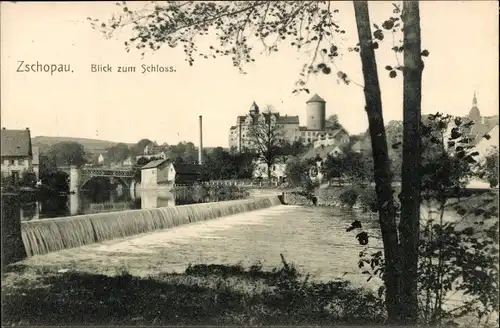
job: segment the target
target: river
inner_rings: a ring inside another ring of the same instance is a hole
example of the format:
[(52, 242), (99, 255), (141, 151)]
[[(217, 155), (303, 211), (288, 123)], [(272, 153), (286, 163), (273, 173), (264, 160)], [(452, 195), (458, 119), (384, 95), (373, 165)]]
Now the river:
[(231, 193), (220, 193), (216, 195), (210, 195), (202, 189), (198, 189), (193, 193), (193, 189), (181, 189), (174, 192), (158, 190), (133, 190), (125, 189), (120, 187), (115, 189), (87, 190), (83, 190), (77, 194), (61, 195), (54, 194), (48, 195), (40, 193), (34, 194), (29, 197), (23, 197), (20, 210), (21, 221), (28, 221), (42, 219), (106, 212), (165, 207), (226, 200), (242, 198), (242, 195)]

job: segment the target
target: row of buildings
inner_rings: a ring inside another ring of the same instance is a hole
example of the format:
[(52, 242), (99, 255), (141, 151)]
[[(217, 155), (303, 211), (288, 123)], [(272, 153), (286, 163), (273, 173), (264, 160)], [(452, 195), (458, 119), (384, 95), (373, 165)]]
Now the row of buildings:
[[(371, 149), (371, 142), (368, 133), (363, 134), (356, 142), (351, 142), (351, 138), (345, 129), (332, 129), (316, 130), (311, 128), (325, 127), (324, 123), (318, 122), (312, 123), (308, 121), (308, 126), (299, 128), (300, 133), (294, 135), (292, 141), (300, 140), (305, 144), (310, 146), (308, 150), (301, 154), (298, 159), (305, 160), (318, 159), (317, 168), (315, 168), (316, 176), (321, 179), (320, 169), (321, 165), (329, 155), (338, 156), (347, 148), (355, 152), (364, 152)], [(473, 140), (474, 149), (479, 152), (480, 156), (479, 160), (494, 151), (498, 151), (499, 143), (499, 116), (482, 116), (479, 108), (475, 92), (472, 101), (472, 106), (468, 114), (462, 118), (464, 122), (469, 121), (475, 122), (468, 131)], [(278, 161), (271, 169), (273, 178), (279, 181), (285, 179), (286, 163), (287, 159)], [(267, 166), (263, 163), (258, 163), (254, 176), (257, 177), (267, 178)], [(324, 121), (324, 114), (323, 109), (319, 110), (314, 106), (308, 109), (308, 116), (312, 120), (317, 119), (317, 114), (321, 114)], [(324, 101), (316, 95), (307, 103), (316, 102), (324, 104)], [(302, 139), (302, 131), (314, 133), (310, 138)], [(298, 127), (298, 117), (294, 117), (296, 121)], [(234, 125), (230, 131), (235, 131)], [(490, 138), (484, 138), (486, 134)], [(451, 130), (452, 124), (448, 127)], [(293, 134), (289, 134), (290, 139)], [(231, 132), (230, 133), (230, 143), (231, 141)], [(281, 122), (278, 118), (277, 122)], [(236, 131), (240, 131), (239, 127)]]

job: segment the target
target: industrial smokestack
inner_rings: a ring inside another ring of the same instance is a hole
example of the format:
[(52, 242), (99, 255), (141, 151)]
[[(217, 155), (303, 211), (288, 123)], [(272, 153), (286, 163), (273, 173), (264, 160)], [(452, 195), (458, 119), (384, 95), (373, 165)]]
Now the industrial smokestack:
[(203, 140), (203, 136), (202, 121), (202, 117), (200, 114), (199, 119), (199, 130), (200, 138), (199, 143), (198, 158), (199, 164), (202, 165), (202, 158)]

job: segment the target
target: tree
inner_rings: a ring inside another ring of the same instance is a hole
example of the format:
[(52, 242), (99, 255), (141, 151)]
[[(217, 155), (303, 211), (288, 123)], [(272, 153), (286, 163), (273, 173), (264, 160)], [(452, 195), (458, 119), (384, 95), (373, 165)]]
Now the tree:
[(144, 150), (146, 146), (152, 143), (152, 141), (148, 139), (144, 138), (145, 139), (141, 139), (137, 144), (132, 147), (131, 152), (136, 155), (139, 155), (144, 154)]
[(56, 172), (57, 170), (57, 165), (54, 158), (48, 154), (42, 153), (40, 153), (39, 162), (39, 178), (42, 179)]
[(324, 177), (328, 180), (337, 179), (341, 178), (344, 174), (345, 173), (345, 169), (344, 164), (345, 164), (343, 156), (336, 156), (328, 155), (326, 159), (321, 167), (321, 170)]
[(272, 167), (280, 156), (283, 155), (283, 148), (286, 144), (284, 133), (282, 126), (274, 122), (275, 117), (274, 114), (268, 111), (255, 118), (253, 123), (249, 127), (247, 140), (250, 145), (250, 149), (255, 150), (259, 157), (267, 166), (267, 175), (269, 182), (271, 179)]
[(112, 162), (118, 163), (123, 161), (124, 160), (125, 160), (131, 156), (131, 152), (129, 148), (126, 144), (122, 143), (118, 143), (118, 144), (111, 147), (107, 149), (106, 154), (107, 152), (107, 158)]
[[(301, 1), (264, 1), (252, 2), (233, 1), (229, 2), (167, 2), (163, 4), (154, 3), (153, 8), (135, 11), (121, 5), (122, 14), (115, 16), (106, 23), (90, 19), (93, 26), (100, 29), (107, 36), (124, 26), (133, 25), (134, 36), (124, 44), (128, 52), (134, 46), (144, 53), (148, 49), (155, 51), (165, 44), (173, 48), (183, 44), (186, 60), (192, 66), (195, 61), (195, 54), (205, 58), (230, 55), (234, 66), (243, 71), (243, 63), (254, 62), (253, 53), (261, 49), (255, 49), (255, 37), (268, 53), (278, 52), (284, 40), (289, 40), (291, 46), (306, 52), (311, 49), (311, 62), (305, 65), (294, 92), (308, 92), (306, 78), (308, 74), (321, 73), (330, 74), (340, 51), (341, 39), (346, 32), (336, 22), (337, 9), (332, 8), (331, 2)], [(386, 264), (386, 303), (389, 320), (394, 323), (412, 321), (415, 315), (401, 310), (401, 256), (391, 180), (391, 173), (386, 134), (384, 126), (380, 89), (374, 50), (379, 47), (378, 42), (384, 39), (384, 30), (397, 31), (400, 17), (392, 17), (384, 22), (381, 29), (374, 23), (375, 30), (372, 34), (367, 1), (354, 1), (355, 17), (359, 40), (359, 44), (347, 50), (360, 52), (364, 81), (364, 91), (372, 148), (375, 181), (380, 223)], [(268, 176), (270, 176), (269, 164), (276, 158), (273, 154), (277, 147), (271, 142), (261, 142), (260, 153), (268, 166)], [(197, 42), (199, 36), (208, 35), (210, 31), (218, 36), (219, 45), (210, 44), (200, 51), (201, 42)], [(417, 7), (413, 4), (407, 8), (406, 22), (415, 27), (418, 22), (417, 11), (410, 9)], [(347, 84), (357, 84), (341, 71), (337, 71), (337, 78)], [(394, 68), (388, 65), (389, 77), (397, 77), (397, 70), (405, 69), (400, 65)], [(408, 123), (409, 130), (406, 139), (410, 143), (412, 123)], [(402, 52), (404, 45), (392, 47), (395, 52)], [(400, 9), (395, 5), (394, 14), (399, 15)], [(414, 42), (406, 37), (405, 42)], [(408, 110), (412, 111), (417, 107), (413, 107)]]
[(308, 178), (308, 173), (311, 166), (305, 161), (301, 161), (297, 159), (292, 159), (287, 162), (285, 172), (288, 180), (291, 186), (301, 186)]
[(420, 163), (421, 159), (420, 148), (421, 136), (420, 132), (421, 116), (421, 96), (423, 63), (421, 52), (420, 17), (418, 1), (404, 1), (402, 17), (404, 25), (404, 62), (403, 75), (404, 79), (403, 102), (403, 148), (401, 206), (401, 214), (399, 227), (400, 239), (403, 254), (402, 258), (402, 277), (401, 306), (404, 310), (403, 323), (408, 324), (416, 324), (418, 320), (418, 298), (417, 291), (418, 269), (418, 251), (420, 220), (420, 197), (421, 190)]
[(379, 219), (384, 249), (384, 256), (386, 263), (386, 275), (384, 275), (386, 290), (386, 307), (390, 321), (396, 323), (400, 322), (402, 312), (400, 308), (401, 266), (398, 234), (396, 224), (396, 215), (392, 191), (392, 183), (387, 143), (382, 110), (381, 94), (373, 43), (372, 38), (371, 25), (368, 8), (368, 3), (364, 1), (354, 1), (355, 16), (358, 33), (364, 83), (364, 89), (369, 128), (374, 165), (374, 177), (378, 203)]
[(55, 163), (58, 166), (65, 166), (72, 165), (81, 166), (86, 162), (85, 157), (85, 153), (83, 145), (76, 142), (60, 142), (51, 146), (46, 156), (49, 157), (51, 162)]
[(485, 157), (484, 166), (484, 175), (481, 177), (484, 178), (489, 182), (491, 187), (497, 187), (499, 183), (499, 157), (498, 148), (495, 147), (495, 149)]
[(340, 123), (337, 114), (331, 114), (326, 120), (326, 127), (333, 130), (339, 129), (343, 129), (343, 127)]
[[(422, 220), (419, 238), (418, 256), (416, 280), (418, 301), (420, 302), (421, 323), (432, 326), (438, 326), (442, 324), (455, 325), (453, 319), (476, 313), (479, 321), (485, 321), (491, 313), (498, 312), (498, 227), (498, 196), (493, 193), (488, 193), (477, 196), (463, 196), (468, 180), (476, 175), (476, 157), (479, 153), (474, 150), (467, 133), (472, 122), (465, 122), (461, 119), (438, 113), (430, 116), (421, 126), (422, 161), (419, 168), (421, 179), (421, 193), (423, 208), (427, 210)], [(379, 252), (368, 254), (367, 250), (360, 253), (359, 267), (370, 279), (374, 276), (384, 276), (386, 263)], [(467, 295), (467, 300), (457, 307), (446, 306), (450, 296), (458, 292)], [(445, 217), (451, 212), (458, 217), (454, 220)], [(358, 236), (367, 232), (357, 230)], [(363, 229), (358, 220), (357, 229)], [(452, 133), (447, 133), (449, 126)]]
[(145, 165), (151, 161), (152, 160), (145, 157), (140, 157), (137, 161), (137, 163), (136, 161), (137, 166), (141, 167)]

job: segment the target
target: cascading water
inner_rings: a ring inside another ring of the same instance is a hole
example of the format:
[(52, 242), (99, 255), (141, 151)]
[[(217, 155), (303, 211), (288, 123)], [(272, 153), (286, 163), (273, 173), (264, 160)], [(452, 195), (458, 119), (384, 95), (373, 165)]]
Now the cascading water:
[(28, 256), (40, 255), (69, 248), (77, 247), (98, 242), (150, 232), (163, 229), (167, 229), (186, 224), (219, 218), (225, 216), (276, 206), (282, 204), (278, 197), (263, 197), (250, 199), (188, 205), (116, 212), (102, 213), (69, 217), (22, 222), (21, 230), (23, 242)]

